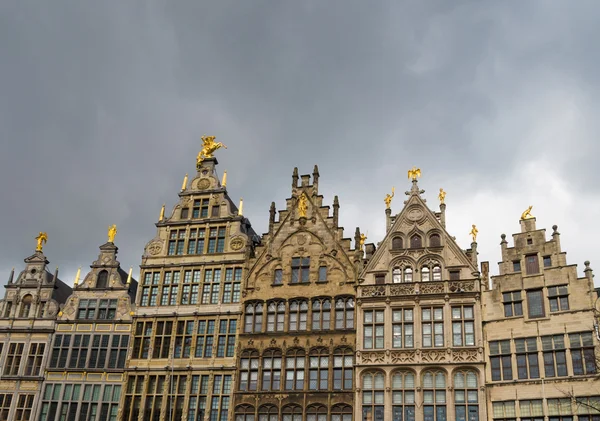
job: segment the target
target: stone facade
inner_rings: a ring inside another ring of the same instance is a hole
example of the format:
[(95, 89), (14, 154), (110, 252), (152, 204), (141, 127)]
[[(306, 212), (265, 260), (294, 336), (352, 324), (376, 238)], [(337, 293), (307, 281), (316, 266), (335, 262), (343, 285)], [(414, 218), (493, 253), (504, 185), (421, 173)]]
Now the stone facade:
[(58, 268), (53, 275), (45, 269), (49, 263), (42, 251), (36, 251), (33, 255), (25, 259), (26, 267), (14, 280), (14, 269), (7, 284), (5, 297), (0, 303), (0, 421), (12, 420), (19, 421), (32, 420), (40, 404), (41, 388), (44, 378), (44, 368), (47, 362), (52, 337), (55, 327), (55, 320), (61, 306), (72, 292), (71, 288), (58, 279)]
[(138, 283), (122, 270), (116, 256), (118, 249), (112, 241), (100, 246), (99, 258), (91, 264), (91, 270), (80, 284), (76, 278), (73, 292), (58, 315), (49, 359), (46, 365), (46, 380), (38, 412), (40, 421), (64, 419), (69, 420), (116, 420), (121, 397), (125, 363), (130, 341), (133, 304)]
[(398, 215), (392, 217), (390, 208), (386, 210), (388, 231), (377, 249), (371, 244), (366, 247), (367, 264), (360, 276), (357, 294), (357, 331), (355, 419), (367, 421), (432, 421), (485, 419), (485, 363), (483, 349), (481, 302), (481, 283), (476, 260), (476, 242), (465, 253), (445, 230), (445, 204), (440, 205), (440, 212), (431, 211), (421, 196), (422, 192), (414, 179), (403, 208)]
[(228, 421), (231, 395), (235, 373), (236, 341), (240, 311), (241, 287), (248, 260), (258, 239), (249, 222), (232, 202), (216, 173), (217, 159), (208, 157), (198, 165), (196, 177), (187, 185), (187, 178), (171, 213), (158, 222), (156, 236), (147, 244), (142, 259), (140, 284), (137, 296), (133, 335), (127, 368), (122, 420), (178, 420), (183, 419)]
[(521, 232), (513, 235), (514, 247), (508, 247), (506, 236), (502, 234), (501, 249), (502, 260), (499, 264), (499, 276), (492, 276), (492, 288), (482, 295), (486, 355), (489, 359), (486, 371), (489, 419), (499, 420), (507, 419), (565, 421), (577, 419), (583, 421), (600, 419), (600, 385), (597, 372), (598, 329), (595, 318), (597, 294), (594, 288), (592, 272), (587, 261), (584, 278), (578, 278), (576, 265), (569, 265), (560, 244), (560, 235), (555, 225), (549, 241), (544, 229), (536, 229), (535, 218), (520, 220)]
[(237, 364), (238, 370), (234, 400), (236, 421), (269, 420), (350, 421), (352, 417), (353, 399), (353, 368), (355, 333), (354, 300), (357, 267), (361, 255), (351, 248), (351, 240), (343, 237), (343, 228), (338, 225), (339, 202), (335, 196), (332, 215), (329, 206), (323, 206), (323, 197), (318, 193), (319, 173), (315, 165), (311, 184), (309, 175), (299, 176), (296, 168), (293, 175), (291, 196), (277, 219), (275, 203), (271, 204), (268, 233), (263, 235), (261, 243), (249, 263), (250, 269), (244, 285), (243, 302), (243, 323), (240, 327)]

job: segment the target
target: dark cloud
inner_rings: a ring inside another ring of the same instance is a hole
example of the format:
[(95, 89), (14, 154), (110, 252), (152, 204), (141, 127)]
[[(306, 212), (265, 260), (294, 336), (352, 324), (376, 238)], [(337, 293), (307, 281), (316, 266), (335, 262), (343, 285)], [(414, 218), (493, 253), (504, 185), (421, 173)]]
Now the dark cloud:
[(0, 3), (0, 140), (0, 193), (3, 199), (0, 275), (32, 252), (37, 231), (48, 230), (47, 256), (72, 276), (79, 265), (86, 266), (95, 258), (109, 224), (116, 223), (122, 264), (137, 266), (145, 243), (152, 238), (161, 203), (173, 206), (184, 173), (192, 172), (201, 134), (213, 134), (230, 147), (219, 154), (220, 171), (228, 169), (230, 196), (245, 198), (245, 209), (258, 231), (265, 231), (270, 201), (284, 205), (294, 165), (307, 174), (319, 163), (327, 202), (339, 194), (348, 237), (359, 224), (375, 240), (383, 234), (383, 195), (395, 184), (400, 193), (406, 189), (406, 170), (416, 164), (422, 168), (430, 202), (435, 203), (435, 193), (442, 184), (449, 193), (449, 229), (466, 248), (469, 222), (482, 224), (480, 258), (494, 262), (499, 259), (498, 234), (516, 232), (519, 211), (534, 201), (540, 227), (557, 223), (564, 227), (563, 243), (573, 263), (595, 258), (592, 239), (600, 233), (594, 227), (593, 210), (600, 202), (599, 173), (593, 159), (599, 154), (598, 95), (597, 3), (592, 1), (511, 3), (390, 1), (256, 2), (26, 2), (8, 1)]

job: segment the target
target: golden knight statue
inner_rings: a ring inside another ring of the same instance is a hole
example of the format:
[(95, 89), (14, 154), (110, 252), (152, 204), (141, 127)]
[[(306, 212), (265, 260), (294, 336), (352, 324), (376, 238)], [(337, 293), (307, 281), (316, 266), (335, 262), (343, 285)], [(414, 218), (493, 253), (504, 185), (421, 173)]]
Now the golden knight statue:
[(41, 252), (43, 248), (43, 244), (47, 243), (48, 238), (47, 233), (43, 232), (39, 232), (38, 236), (34, 238), (37, 240), (37, 244), (36, 251), (37, 251)]
[(307, 198), (305, 193), (302, 193), (302, 194), (298, 200), (298, 206), (297, 204), (298, 209), (298, 213), (300, 217), (304, 217), (305, 219), (307, 212)]
[(421, 177), (421, 171), (420, 169), (413, 166), (413, 168), (409, 170), (408, 171), (408, 178), (414, 180), (415, 180), (419, 177)]
[(115, 224), (112, 225), (108, 227), (108, 241), (109, 243), (113, 243), (116, 235), (117, 233), (117, 228)]
[(478, 230), (475, 224), (473, 224), (472, 227), (472, 229), (469, 234), (472, 236), (472, 241), (475, 242), (476, 242), (477, 235), (479, 231)]
[(386, 194), (384, 201), (386, 205), (386, 209), (389, 209), (393, 198), (395, 194), (395, 189), (396, 188), (392, 187), (392, 194)]
[(531, 219), (535, 217), (531, 214), (532, 207), (534, 206), (531, 205), (523, 212), (521, 216), (521, 220)]
[(202, 150), (198, 153), (197, 158), (197, 167), (199, 167), (201, 163), (204, 159), (213, 157), (213, 153), (217, 150), (221, 148), (228, 148), (221, 142), (215, 142), (215, 136), (202, 136), (203, 145)]
[(445, 203), (446, 192), (442, 189), (444, 188), (440, 188), (438, 197), (441, 205)]

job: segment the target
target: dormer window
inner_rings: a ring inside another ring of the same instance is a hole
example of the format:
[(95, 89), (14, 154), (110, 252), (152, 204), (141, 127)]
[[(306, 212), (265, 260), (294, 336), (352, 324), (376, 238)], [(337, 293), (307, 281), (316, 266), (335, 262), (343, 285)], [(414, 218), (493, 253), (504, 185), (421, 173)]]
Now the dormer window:
[(401, 237), (394, 237), (392, 240), (392, 249), (395, 250), (402, 249), (403, 247), (403, 241)]
[(108, 280), (108, 273), (106, 270), (102, 270), (98, 275), (96, 286), (98, 288), (107, 288)]
[(419, 234), (415, 234), (411, 237), (410, 242), (411, 249), (412, 248), (421, 248), (422, 246), (422, 241), (421, 236), (417, 235)]
[(441, 242), (439, 234), (432, 234), (429, 238), (429, 246), (432, 247), (439, 247), (441, 244)]

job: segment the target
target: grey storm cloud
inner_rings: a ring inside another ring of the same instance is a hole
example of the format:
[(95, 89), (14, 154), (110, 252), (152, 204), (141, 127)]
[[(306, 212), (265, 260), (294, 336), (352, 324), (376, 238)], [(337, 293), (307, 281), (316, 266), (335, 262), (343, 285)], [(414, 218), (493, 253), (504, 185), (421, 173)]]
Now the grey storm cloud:
[(265, 231), (271, 200), (282, 206), (289, 191), (293, 166), (308, 174), (317, 163), (321, 171), (321, 190), (329, 204), (338, 193), (342, 207), (339, 214), (349, 237), (359, 225), (375, 243), (383, 237), (383, 195), (396, 185), (395, 211), (400, 210), (408, 167), (421, 166), (430, 206), (435, 207), (437, 189), (442, 185), (448, 192), (448, 229), (466, 249), (470, 223), (481, 223), (480, 260), (499, 261), (499, 234), (517, 232), (519, 212), (532, 203), (540, 228), (559, 223), (571, 264), (599, 257), (593, 246), (600, 231), (595, 225), (594, 209), (600, 205), (599, 172), (594, 162), (600, 151), (599, 96), (598, 3), (593, 1), (560, 2), (390, 1), (186, 1), (52, 2), (0, 1), (0, 187), (1, 203), (0, 278), (34, 250), (37, 231), (48, 231), (47, 257), (68, 278), (94, 260), (110, 223), (118, 226), (117, 244), (123, 266), (138, 266), (145, 243), (153, 237), (161, 204), (173, 207), (184, 174), (193, 172), (201, 134), (215, 135), (230, 148), (218, 153), (220, 171), (229, 170), (228, 190), (234, 201), (243, 196), (245, 211), (259, 233)]

